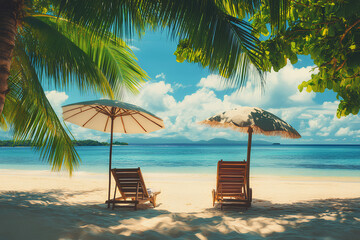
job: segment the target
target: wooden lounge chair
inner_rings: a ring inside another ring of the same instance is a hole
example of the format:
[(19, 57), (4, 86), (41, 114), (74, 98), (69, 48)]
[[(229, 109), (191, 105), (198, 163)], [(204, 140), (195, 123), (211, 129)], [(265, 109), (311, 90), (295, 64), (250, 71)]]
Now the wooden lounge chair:
[(223, 205), (250, 207), (252, 199), (252, 190), (248, 187), (247, 182), (247, 161), (224, 161), (222, 160), (218, 162), (217, 171), (217, 178), (216, 189), (213, 190), (213, 207), (217, 201), (221, 204), (221, 209), (223, 209)]
[[(111, 171), (116, 183), (114, 193), (114, 198), (109, 201), (112, 203), (112, 210), (116, 207), (134, 207), (135, 210), (137, 210), (137, 205), (150, 201), (155, 209), (156, 205), (156, 197), (161, 192), (151, 192), (147, 189), (144, 181), (142, 175), (140, 168), (133, 168), (129, 169), (111, 169)], [(117, 189), (120, 191), (121, 197), (116, 198), (116, 193)], [(108, 203), (108, 201), (105, 202)]]

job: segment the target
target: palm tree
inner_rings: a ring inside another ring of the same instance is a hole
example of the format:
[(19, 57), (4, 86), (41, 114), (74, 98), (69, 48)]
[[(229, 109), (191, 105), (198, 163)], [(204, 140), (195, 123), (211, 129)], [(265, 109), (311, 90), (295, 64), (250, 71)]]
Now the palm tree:
[[(147, 74), (137, 65), (135, 56), (125, 43), (108, 32), (98, 36), (89, 28), (85, 28), (75, 23), (69, 23), (66, 19), (56, 18), (51, 13), (53, 9), (45, 9), (41, 6), (33, 5), (29, 1), (26, 5), (15, 5), (16, 8), (23, 7), (10, 14), (11, 18), (5, 22), (1, 18), (5, 16), (0, 12), (0, 32), (1, 66), (0, 70), (1, 84), (1, 99), (4, 104), (5, 93), (8, 92), (5, 104), (0, 119), (0, 126), (4, 129), (11, 127), (16, 140), (31, 139), (34, 148), (39, 150), (43, 159), (49, 162), (54, 170), (66, 169), (71, 173), (79, 162), (79, 156), (75, 150), (68, 132), (61, 123), (46, 97), (42, 86), (53, 86), (57, 88), (66, 89), (76, 86), (83, 92), (89, 91), (101, 93), (104, 97), (114, 98), (119, 97), (123, 90), (136, 92), (142, 83), (147, 79)], [(14, 5), (9, 4), (4, 6), (14, 8)], [(4, 7), (0, 11), (4, 12)], [(21, 13), (21, 18), (17, 17)]]
[[(41, 151), (42, 157), (50, 163), (55, 171), (65, 167), (71, 172), (78, 162), (78, 156), (71, 143), (70, 139), (47, 100), (42, 88), (42, 84), (49, 84), (58, 88), (68, 88), (76, 84), (81, 90), (99, 92), (106, 96), (113, 97), (125, 89), (135, 92), (146, 76), (136, 63), (134, 55), (121, 39), (130, 38), (134, 34), (140, 35), (147, 29), (166, 28), (173, 39), (186, 40), (188, 49), (202, 57), (200, 63), (230, 79), (229, 83), (241, 86), (246, 80), (250, 65), (254, 66), (261, 75), (266, 66), (262, 59), (263, 53), (249, 23), (241, 19), (251, 16), (259, 7), (262, 0), (88, 0), (0, 0), (0, 124), (4, 128), (11, 124), (16, 139), (31, 139), (35, 147)], [(263, 0), (265, 4), (274, 0)], [(287, 0), (275, 0), (281, 2)]]

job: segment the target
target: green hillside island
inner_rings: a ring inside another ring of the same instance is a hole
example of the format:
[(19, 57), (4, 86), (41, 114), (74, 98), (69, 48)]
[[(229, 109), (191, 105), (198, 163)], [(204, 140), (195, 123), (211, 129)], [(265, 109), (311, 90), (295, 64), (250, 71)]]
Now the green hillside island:
[[(27, 140), (14, 142), (13, 140), (2, 140), (4, 141), (0, 141), (0, 147), (15, 147), (32, 146), (31, 143), (31, 141)], [(72, 141), (75, 147), (76, 146), (109, 146), (109, 143), (105, 142), (101, 142), (92, 140), (79, 140), (77, 141)], [(113, 144), (114, 145), (128, 145), (128, 143), (115, 141)]]

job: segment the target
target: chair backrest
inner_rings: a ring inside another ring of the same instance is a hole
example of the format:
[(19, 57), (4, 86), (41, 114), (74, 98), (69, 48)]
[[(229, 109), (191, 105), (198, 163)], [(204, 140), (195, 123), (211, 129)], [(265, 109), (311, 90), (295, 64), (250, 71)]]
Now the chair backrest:
[(246, 175), (247, 165), (246, 161), (224, 161), (222, 160), (218, 162), (217, 175), (217, 184), (216, 188), (218, 193), (222, 193), (225, 196), (231, 196), (240, 194), (243, 190), (246, 185)]
[(138, 197), (141, 198), (148, 198), (149, 196), (142, 175), (140, 168), (117, 169), (115, 167), (115, 169), (111, 169), (112, 174), (115, 180), (117, 186), (123, 198), (131, 198), (136, 197), (137, 188), (138, 186)]

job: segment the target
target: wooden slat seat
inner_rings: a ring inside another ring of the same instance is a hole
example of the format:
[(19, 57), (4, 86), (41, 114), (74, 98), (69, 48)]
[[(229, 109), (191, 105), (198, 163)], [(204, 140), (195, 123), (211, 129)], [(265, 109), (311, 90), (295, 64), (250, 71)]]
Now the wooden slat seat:
[[(134, 207), (135, 211), (137, 209), (137, 205), (141, 203), (151, 202), (154, 208), (156, 207), (156, 197), (161, 192), (154, 192), (150, 194), (149, 193), (144, 182), (140, 168), (131, 168), (127, 169), (110, 169), (116, 183), (114, 193), (114, 198), (109, 201), (112, 203), (112, 208), (119, 207)], [(116, 198), (116, 194), (117, 188), (120, 193), (121, 197)], [(108, 203), (108, 201), (105, 202)], [(118, 204), (118, 206), (115, 205)]]
[(224, 205), (241, 206), (250, 206), (252, 199), (251, 188), (249, 188), (249, 193), (247, 193), (247, 161), (224, 161), (222, 160), (218, 162), (217, 171), (217, 178), (216, 189), (213, 190), (213, 206), (218, 201), (221, 205), (222, 210)]

